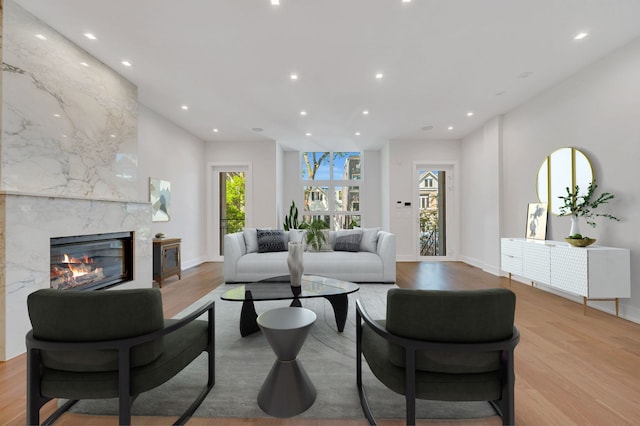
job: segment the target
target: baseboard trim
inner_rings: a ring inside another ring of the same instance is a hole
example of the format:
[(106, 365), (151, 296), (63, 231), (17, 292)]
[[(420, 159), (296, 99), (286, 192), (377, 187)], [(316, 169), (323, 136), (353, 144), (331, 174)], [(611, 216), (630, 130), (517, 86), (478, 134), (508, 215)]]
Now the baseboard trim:
[(184, 261), (181, 264), (181, 269), (182, 271), (201, 265), (201, 264), (206, 262), (206, 260), (204, 257), (200, 257), (195, 259)]

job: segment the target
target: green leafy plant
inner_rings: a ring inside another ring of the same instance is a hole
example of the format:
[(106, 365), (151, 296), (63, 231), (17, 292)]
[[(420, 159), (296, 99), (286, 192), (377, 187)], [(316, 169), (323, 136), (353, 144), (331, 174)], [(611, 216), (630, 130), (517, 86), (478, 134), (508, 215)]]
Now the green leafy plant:
[(597, 197), (594, 195), (598, 185), (593, 181), (589, 186), (585, 195), (579, 195), (580, 188), (577, 184), (572, 191), (568, 186), (566, 189), (568, 195), (557, 197), (563, 200), (563, 204), (560, 208), (560, 212), (559, 216), (565, 216), (574, 215), (577, 217), (584, 217), (589, 225), (595, 228), (596, 224), (594, 220), (597, 217), (602, 217), (617, 221), (620, 219), (608, 213), (595, 213), (594, 210), (602, 204), (606, 204), (615, 197), (610, 192), (604, 192)]
[(306, 229), (306, 243), (311, 245), (315, 251), (319, 251), (322, 246), (326, 240), (325, 233), (322, 231), (329, 228), (328, 224), (324, 221), (319, 219), (315, 219), (309, 223), (305, 222), (301, 225), (301, 229)]
[(298, 215), (298, 210), (295, 204), (295, 201), (292, 201), (289, 211), (289, 215), (285, 215), (284, 222), (283, 227), (284, 225), (284, 230), (297, 229), (299, 228)]

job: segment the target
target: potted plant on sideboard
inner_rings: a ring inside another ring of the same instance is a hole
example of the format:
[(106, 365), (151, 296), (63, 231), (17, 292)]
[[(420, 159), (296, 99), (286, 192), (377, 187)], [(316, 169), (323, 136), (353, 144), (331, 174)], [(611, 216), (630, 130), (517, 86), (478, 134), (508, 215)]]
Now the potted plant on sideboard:
[(560, 212), (559, 216), (570, 216), (571, 220), (571, 229), (566, 241), (575, 246), (584, 247), (594, 243), (596, 240), (580, 234), (578, 221), (580, 217), (584, 217), (588, 225), (594, 228), (596, 227), (595, 217), (602, 217), (617, 221), (620, 219), (608, 213), (595, 213), (594, 210), (602, 204), (606, 204), (615, 197), (612, 193), (604, 192), (597, 197), (594, 195), (598, 185), (594, 182), (590, 182), (586, 195), (580, 195), (580, 189), (577, 184), (573, 189), (566, 187), (567, 195), (558, 197), (564, 202), (560, 208)]

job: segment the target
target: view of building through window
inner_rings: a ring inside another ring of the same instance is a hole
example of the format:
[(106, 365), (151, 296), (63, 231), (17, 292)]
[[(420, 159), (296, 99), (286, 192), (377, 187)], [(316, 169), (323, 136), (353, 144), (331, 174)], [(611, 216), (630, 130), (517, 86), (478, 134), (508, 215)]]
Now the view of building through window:
[(309, 223), (315, 219), (323, 220), (332, 229), (349, 229), (360, 225), (360, 201), (361, 157), (360, 152), (303, 152), (301, 158), (301, 172), (304, 193), (303, 220)]

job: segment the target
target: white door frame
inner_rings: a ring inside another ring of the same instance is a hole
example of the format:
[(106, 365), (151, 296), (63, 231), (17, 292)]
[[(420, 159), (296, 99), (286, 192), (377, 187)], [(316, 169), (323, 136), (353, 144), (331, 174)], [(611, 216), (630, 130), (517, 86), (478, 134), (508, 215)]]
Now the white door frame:
[(223, 261), (224, 259), (220, 253), (218, 241), (220, 237), (219, 226), (220, 215), (219, 178), (220, 172), (228, 172), (241, 171), (245, 173), (245, 226), (250, 227), (253, 222), (252, 195), (252, 162), (211, 162), (207, 164), (207, 192), (206, 249), (208, 261)]
[[(414, 161), (411, 175), (412, 177), (413, 205), (412, 214), (413, 226), (412, 230), (413, 238), (413, 244), (416, 261), (454, 261), (459, 259), (459, 231), (460, 227), (459, 198), (459, 193), (455, 184), (459, 168), (457, 161)], [(447, 172), (446, 186), (446, 197), (447, 201), (446, 206), (446, 256), (421, 256), (419, 250), (419, 237), (418, 239), (420, 201), (417, 174), (418, 169), (439, 170), (443, 170)]]

